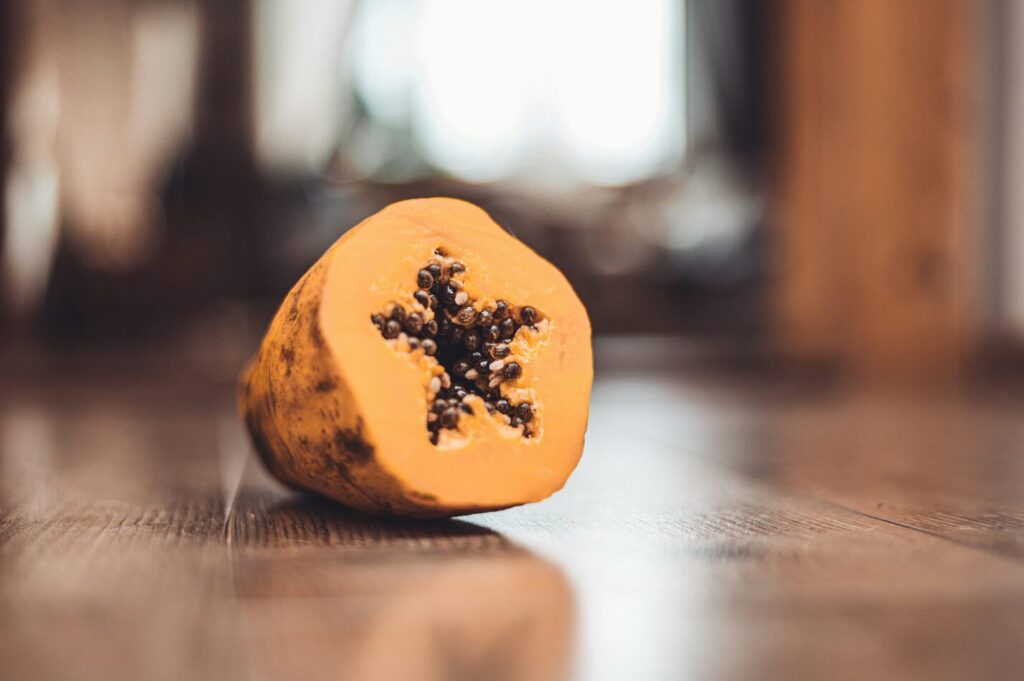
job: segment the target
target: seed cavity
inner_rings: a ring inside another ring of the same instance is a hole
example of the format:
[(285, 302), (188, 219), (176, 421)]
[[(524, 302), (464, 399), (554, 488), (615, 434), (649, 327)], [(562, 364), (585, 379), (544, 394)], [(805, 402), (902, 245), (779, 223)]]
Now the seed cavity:
[(416, 289), (412, 296), (418, 306), (408, 309), (397, 303), (390, 304), (384, 311), (372, 314), (370, 320), (384, 338), (408, 349), (437, 359), (443, 371), (429, 379), (426, 427), (430, 442), (436, 445), (442, 429), (457, 430), (462, 414), (473, 415), (472, 406), (464, 401), (471, 396), (481, 397), (488, 414), (498, 414), (506, 424), (522, 429), (522, 436), (528, 438), (533, 435), (530, 425), (535, 413), (532, 403), (524, 400), (513, 403), (501, 394), (501, 384), (519, 379), (523, 373), (522, 358), (513, 356), (510, 344), (521, 327), (534, 327), (544, 316), (532, 305), (515, 305), (501, 298), (490, 306), (478, 303), (464, 289), (465, 264), (448, 256), (438, 247), (434, 257), (414, 274)]

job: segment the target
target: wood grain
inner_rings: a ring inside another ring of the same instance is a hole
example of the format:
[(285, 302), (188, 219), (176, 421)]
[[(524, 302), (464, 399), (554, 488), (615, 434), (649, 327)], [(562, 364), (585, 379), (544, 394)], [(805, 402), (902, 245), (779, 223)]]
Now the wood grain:
[[(324, 501), (287, 493), (270, 480), (251, 458), (227, 386), (187, 387), (158, 369), (99, 382), (56, 377), (0, 392), (0, 658), (6, 679), (264, 679), (600, 679), (753, 678), (1010, 679), (1024, 664), (1024, 559), (1020, 405), (977, 398), (931, 398), (836, 392), (829, 388), (648, 361), (645, 365), (604, 365), (596, 387), (586, 455), (566, 489), (542, 504), (439, 523), (390, 522), (367, 518)], [(603, 356), (636, 357), (638, 353), (604, 352)]]

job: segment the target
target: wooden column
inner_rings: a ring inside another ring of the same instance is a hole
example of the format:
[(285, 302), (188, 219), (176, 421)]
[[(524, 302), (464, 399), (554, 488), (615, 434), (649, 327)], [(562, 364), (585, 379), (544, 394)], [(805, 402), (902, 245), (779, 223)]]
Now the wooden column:
[(777, 269), (775, 318), (781, 348), (797, 358), (837, 358), (856, 375), (866, 377), (955, 377), (971, 344), (973, 293), (977, 271), (972, 158), (977, 132), (973, 3), (962, 0), (787, 0), (777, 5), (777, 93), (774, 242)]

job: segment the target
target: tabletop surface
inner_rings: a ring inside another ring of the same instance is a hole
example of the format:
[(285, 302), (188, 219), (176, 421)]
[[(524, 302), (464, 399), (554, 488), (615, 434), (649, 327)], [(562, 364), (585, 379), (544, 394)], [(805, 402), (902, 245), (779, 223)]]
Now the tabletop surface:
[(268, 479), (252, 457), (226, 381), (211, 387), (166, 367), (68, 372), (53, 369), (45, 379), (9, 381), (0, 389), (0, 665), (9, 679), (748, 679), (752, 678), (961, 679), (1019, 678), (1024, 665), (1024, 425), (1020, 401), (950, 395), (864, 394), (767, 378), (754, 372), (700, 370), (669, 360), (634, 362), (657, 354), (609, 342), (600, 349), (585, 456), (564, 490), (543, 503), (441, 523), (386, 522), (357, 515), (331, 503), (287, 492)]

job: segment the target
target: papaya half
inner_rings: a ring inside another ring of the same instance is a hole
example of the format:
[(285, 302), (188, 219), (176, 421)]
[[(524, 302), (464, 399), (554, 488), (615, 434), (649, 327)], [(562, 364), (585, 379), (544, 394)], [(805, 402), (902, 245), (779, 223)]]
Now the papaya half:
[(297, 282), (274, 317), (256, 355), (240, 377), (240, 407), (255, 448), (270, 473), (292, 487), (324, 495), (363, 512), (380, 516), (443, 517), (500, 509), (544, 499), (562, 487), (582, 455), (593, 372), (590, 323), (584, 307), (561, 272), (499, 226), (479, 207), (454, 199), (432, 198), (396, 202), (345, 233)]

